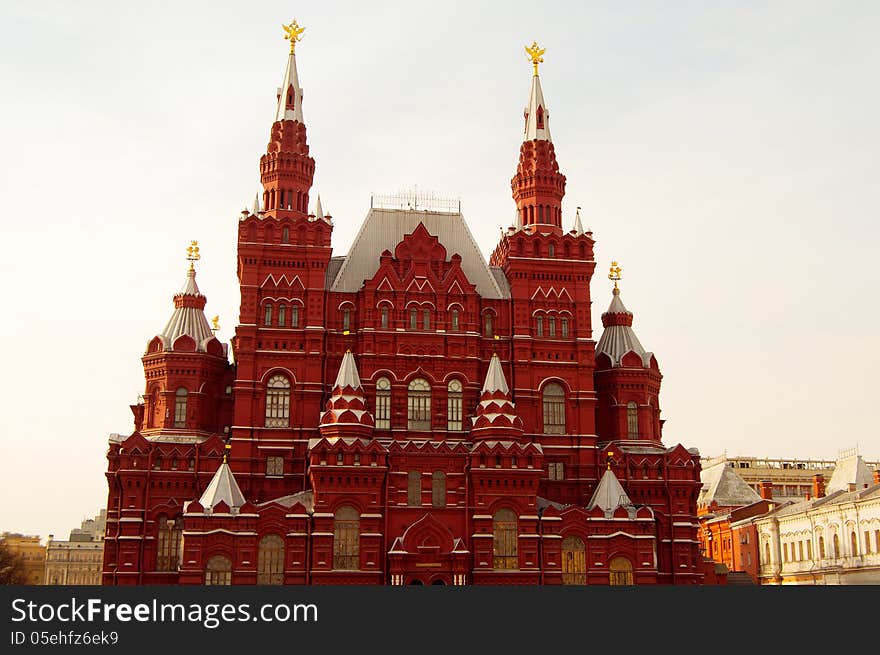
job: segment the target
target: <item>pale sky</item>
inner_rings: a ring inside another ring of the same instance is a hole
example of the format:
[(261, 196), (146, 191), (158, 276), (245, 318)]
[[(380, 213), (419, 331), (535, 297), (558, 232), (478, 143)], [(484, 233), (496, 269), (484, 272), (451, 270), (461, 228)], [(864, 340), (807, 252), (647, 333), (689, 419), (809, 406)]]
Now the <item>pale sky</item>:
[(827, 459), (856, 444), (868, 460), (880, 459), (878, 392), (878, 209), (880, 6), (872, 2), (312, 2), (5, 2), (0, 8), (2, 103), (0, 110), (3, 304), (2, 453), (0, 460), (0, 529), (62, 536), (105, 505), (107, 434), (134, 429), (130, 409), (145, 386), (140, 358), (147, 343), (165, 324), (185, 274), (185, 246), (198, 238), (203, 252), (197, 275), (209, 316), (220, 314), (223, 342), (232, 336), (238, 313), (235, 244), (239, 211), (252, 202), (288, 50), (279, 25), (294, 18), (307, 28), (297, 54), (311, 154), (316, 158), (315, 190), (334, 219), (333, 254), (345, 254), (369, 207), (370, 196), (414, 187), (461, 199), (464, 216), (487, 258), (515, 211), (509, 184), (516, 166), (531, 72), (522, 46), (536, 40), (547, 49), (541, 75), (558, 161), (568, 181), (563, 220), (570, 227), (577, 205), (596, 240), (597, 273), (592, 285), (595, 339), (611, 297), (606, 272), (612, 258), (623, 266), (622, 299), (635, 316), (634, 327), (645, 348), (654, 352), (664, 375), (661, 400), (665, 444), (697, 447), (701, 453)]

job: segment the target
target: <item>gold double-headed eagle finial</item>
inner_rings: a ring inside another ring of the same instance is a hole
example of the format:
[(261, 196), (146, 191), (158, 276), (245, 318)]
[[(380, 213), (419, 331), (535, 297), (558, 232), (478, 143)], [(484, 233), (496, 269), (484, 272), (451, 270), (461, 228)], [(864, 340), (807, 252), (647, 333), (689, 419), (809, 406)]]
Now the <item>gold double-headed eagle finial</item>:
[(538, 77), (538, 65), (543, 62), (543, 55), (546, 49), (539, 47), (536, 41), (533, 41), (532, 46), (526, 46), (525, 50), (530, 60), (534, 67), (534, 75)]
[(295, 50), (295, 45), (303, 38), (301, 36), (305, 29), (304, 27), (300, 27), (297, 21), (293, 20), (289, 25), (282, 25), (285, 34), (284, 38), (290, 41), (290, 54), (294, 54)]
[(621, 279), (621, 269), (617, 261), (612, 261), (608, 278), (614, 282), (614, 289), (617, 290), (618, 286), (617, 282)]
[(190, 244), (187, 248), (187, 260), (190, 261), (190, 270), (194, 270), (194, 262), (199, 260), (200, 256), (198, 242), (197, 240), (192, 240)]
[(211, 320), (212, 324), (212, 331), (215, 332), (219, 331), (220, 327), (219, 322), (219, 315), (215, 315)]

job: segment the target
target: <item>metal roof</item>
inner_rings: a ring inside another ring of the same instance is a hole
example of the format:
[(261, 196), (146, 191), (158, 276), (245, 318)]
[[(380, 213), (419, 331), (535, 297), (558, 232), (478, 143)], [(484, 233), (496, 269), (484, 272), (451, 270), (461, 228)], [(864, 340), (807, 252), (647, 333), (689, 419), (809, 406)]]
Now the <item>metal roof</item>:
[(357, 292), (367, 279), (372, 279), (379, 267), (381, 253), (386, 250), (393, 253), (397, 245), (421, 223), (431, 235), (435, 236), (447, 251), (447, 258), (457, 253), (461, 258), (461, 266), (468, 280), (475, 285), (477, 293), (486, 298), (509, 298), (509, 289), (502, 290), (479, 249), (461, 213), (403, 209), (370, 208), (362, 226), (330, 287), (330, 291)]
[[(611, 360), (612, 366), (617, 367), (621, 366), (621, 360), (630, 351), (634, 352), (641, 358), (643, 366), (648, 367), (653, 353), (646, 351), (640, 342), (631, 326), (613, 324), (605, 327), (602, 335), (596, 347), (596, 353), (605, 353)], [(616, 288), (607, 314), (624, 314), (633, 315), (623, 304), (617, 289)]]
[[(177, 306), (163, 329), (158, 336), (162, 339), (165, 350), (170, 350), (178, 337), (185, 335), (189, 336), (195, 341), (197, 350), (204, 353), (206, 342), (214, 336), (202, 309), (192, 306), (187, 306), (191, 303), (175, 303)], [(187, 279), (177, 296), (188, 296), (204, 298), (200, 292), (195, 280), (196, 272), (193, 268), (187, 271)]]
[(826, 494), (836, 490), (850, 491), (850, 485), (854, 485), (854, 490), (860, 490), (873, 484), (872, 472), (860, 455), (854, 454), (839, 458), (836, 462), (833, 474), (826, 486)]
[[(303, 93), (298, 80), (298, 75), (296, 65), (295, 55), (291, 51), (281, 86), (278, 90), (278, 100), (275, 118), (275, 121), (290, 120), (297, 121), (304, 124), (302, 109), (302, 103)], [(293, 109), (287, 109), (286, 97), (287, 89), (293, 85), (295, 95)]]
[(500, 391), (505, 394), (509, 394), (509, 388), (499, 359), (497, 354), (493, 353), (486, 376), (486, 379), (482, 389), (483, 393), (487, 392)]
[(701, 475), (702, 488), (698, 500), (698, 504), (707, 505), (714, 501), (720, 506), (724, 507), (749, 505), (760, 500), (761, 496), (738, 475), (734, 469), (722, 463), (702, 470)]
[(613, 471), (609, 469), (604, 473), (586, 509), (592, 509), (598, 506), (607, 513), (612, 512), (619, 507), (623, 506), (627, 507), (632, 506), (632, 503)]
[[(526, 120), (524, 132), (524, 141), (541, 140), (552, 142), (549, 127), (549, 112), (545, 103), (539, 77), (537, 74), (533, 76), (529, 96), (529, 101), (525, 111)], [(543, 128), (538, 129), (537, 112), (538, 106), (542, 107), (543, 115)]]
[(223, 461), (203, 494), (199, 501), (204, 509), (211, 510), (223, 500), (233, 512), (245, 504), (246, 500), (237, 483), (227, 462)]

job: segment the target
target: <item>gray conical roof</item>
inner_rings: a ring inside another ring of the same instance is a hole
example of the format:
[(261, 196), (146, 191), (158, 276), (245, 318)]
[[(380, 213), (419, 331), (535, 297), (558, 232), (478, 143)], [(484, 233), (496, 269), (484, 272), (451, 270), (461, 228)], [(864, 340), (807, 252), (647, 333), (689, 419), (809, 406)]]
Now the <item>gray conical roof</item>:
[(606, 512), (612, 512), (620, 506), (631, 506), (632, 503), (613, 471), (608, 469), (604, 474), (591, 499), (587, 509), (592, 509), (598, 506)]
[(246, 502), (245, 498), (239, 487), (229, 466), (224, 459), (199, 501), (204, 509), (211, 510), (222, 501), (226, 503), (233, 513)]

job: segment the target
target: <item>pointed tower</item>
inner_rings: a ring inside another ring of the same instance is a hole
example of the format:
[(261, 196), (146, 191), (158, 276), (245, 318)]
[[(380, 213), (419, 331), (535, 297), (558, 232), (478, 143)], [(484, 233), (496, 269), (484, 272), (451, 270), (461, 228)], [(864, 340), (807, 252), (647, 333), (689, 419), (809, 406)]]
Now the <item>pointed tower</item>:
[(526, 49), (534, 66), (528, 104), (524, 113), (524, 133), (516, 175), (511, 180), (512, 193), (523, 224), (529, 231), (548, 234), (562, 235), (561, 202), (565, 192), (566, 177), (560, 173), (550, 132), (549, 113), (544, 97), (538, 72), (538, 64), (543, 62), (543, 50), (534, 43)]
[(212, 514), (216, 508), (234, 514), (245, 504), (246, 500), (227, 462), (227, 455), (224, 455), (223, 460), (198, 502), (206, 514)]
[(288, 26), (284, 26), (286, 38), (290, 40), (290, 50), (285, 72), (277, 94), (277, 105), (266, 154), (261, 158), (260, 165), (261, 179), (264, 189), (262, 205), (266, 212), (275, 217), (288, 216), (306, 216), (308, 212), (308, 196), (313, 180), (315, 163), (309, 152), (302, 109), (303, 93), (298, 77), (295, 54), (295, 47), (305, 29), (294, 21)]
[(331, 441), (339, 437), (370, 437), (374, 427), (374, 418), (366, 409), (365, 396), (354, 357), (350, 350), (347, 350), (342, 360), (336, 380), (325, 410), (321, 415), (320, 426), (321, 435)]
[(587, 510), (592, 510), (597, 507), (604, 511), (607, 517), (610, 517), (615, 510), (619, 507), (631, 508), (633, 504), (623, 488), (618, 478), (609, 466), (603, 475), (592, 497), (587, 506)]
[(147, 383), (143, 405), (135, 406), (136, 429), (148, 436), (154, 433), (216, 433), (231, 422), (231, 401), (224, 389), (232, 381), (226, 346), (217, 340), (204, 313), (207, 300), (197, 287), (194, 263), (200, 258), (198, 242), (193, 240), (187, 250), (190, 264), (183, 287), (173, 297), (174, 309), (164, 328), (149, 343), (142, 359)]
[(481, 393), (475, 416), (471, 433), (474, 441), (487, 439), (504, 440), (521, 440), (523, 436), (523, 422), (517, 414), (511, 397), (510, 390), (497, 354), (493, 354), (489, 366)]
[(633, 314), (623, 305), (617, 283), (620, 279), (621, 268), (614, 261), (608, 277), (614, 282), (613, 296), (608, 311), (602, 314), (602, 322), (605, 329), (596, 347), (597, 432), (601, 441), (628, 440), (661, 440), (661, 427), (659, 403), (659, 393), (662, 376), (654, 354), (645, 350), (633, 330)]

